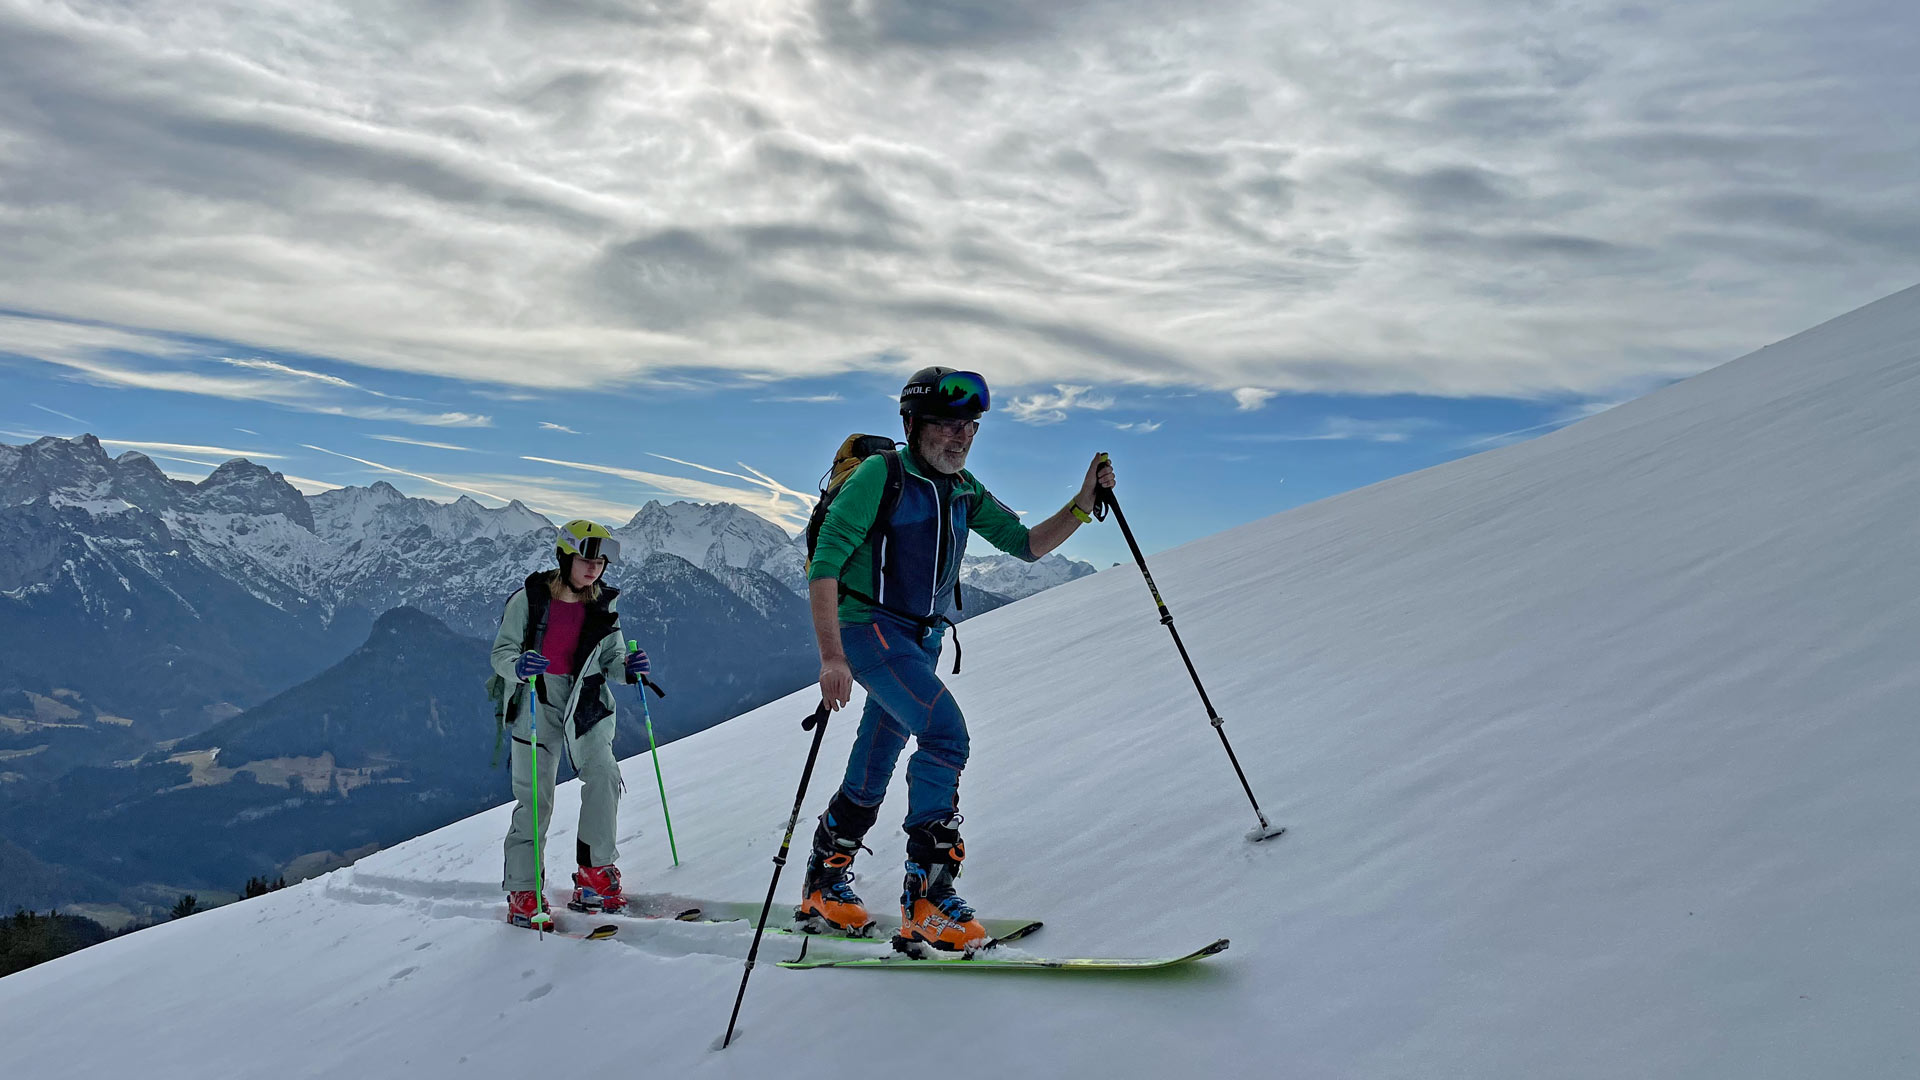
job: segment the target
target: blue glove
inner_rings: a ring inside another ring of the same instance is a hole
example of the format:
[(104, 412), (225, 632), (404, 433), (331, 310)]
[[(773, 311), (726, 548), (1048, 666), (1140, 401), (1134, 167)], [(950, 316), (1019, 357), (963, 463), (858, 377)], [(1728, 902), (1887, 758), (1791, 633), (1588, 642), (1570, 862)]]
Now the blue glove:
[(516, 660), (513, 669), (516, 677), (523, 680), (543, 673), (549, 668), (551, 661), (538, 652), (530, 650), (521, 654)]
[(649, 674), (651, 669), (648, 654), (643, 650), (635, 649), (626, 655), (624, 663), (626, 675), (630, 681), (635, 681)]

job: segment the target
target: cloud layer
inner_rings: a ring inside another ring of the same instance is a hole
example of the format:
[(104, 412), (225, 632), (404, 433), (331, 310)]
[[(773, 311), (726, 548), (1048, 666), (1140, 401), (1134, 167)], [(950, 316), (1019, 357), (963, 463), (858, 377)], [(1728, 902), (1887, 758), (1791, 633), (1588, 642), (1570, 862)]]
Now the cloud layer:
[(498, 384), (587, 386), (667, 370), (787, 377), (939, 362), (983, 370), (1010, 387), (1172, 383), (1233, 393), (1250, 409), (1274, 391), (1528, 395), (1605, 392), (1640, 379), (1685, 374), (1920, 278), (1920, 68), (1904, 56), (1920, 25), (1910, 4), (1714, 0), (1671, 7), (1392, 0), (1210, 5), (1202, 19), (1136, 0), (816, 0), (773, 4), (509, 0), (403, 5), (246, 0), (163, 7), (0, 1), (0, 308), (80, 322), (4, 319), (0, 350), (51, 361), (92, 382), (277, 399), (358, 417), (469, 427), (488, 419), (369, 401), (353, 381), (241, 356), (221, 372), (111, 359), (125, 326)]

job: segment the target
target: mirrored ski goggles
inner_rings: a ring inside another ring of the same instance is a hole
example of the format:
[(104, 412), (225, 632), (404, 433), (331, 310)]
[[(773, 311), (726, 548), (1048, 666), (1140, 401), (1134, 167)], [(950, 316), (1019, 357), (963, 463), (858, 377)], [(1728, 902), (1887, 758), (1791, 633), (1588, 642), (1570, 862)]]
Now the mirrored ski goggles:
[(955, 413), (970, 411), (987, 412), (990, 407), (990, 399), (987, 385), (983, 377), (977, 373), (961, 371), (948, 374), (940, 379), (936, 385), (934, 397), (942, 411)]
[(584, 540), (576, 541), (576, 546), (579, 553), (578, 557), (590, 560), (600, 560), (610, 564), (618, 561), (620, 550), (620, 543), (615, 538), (589, 537)]

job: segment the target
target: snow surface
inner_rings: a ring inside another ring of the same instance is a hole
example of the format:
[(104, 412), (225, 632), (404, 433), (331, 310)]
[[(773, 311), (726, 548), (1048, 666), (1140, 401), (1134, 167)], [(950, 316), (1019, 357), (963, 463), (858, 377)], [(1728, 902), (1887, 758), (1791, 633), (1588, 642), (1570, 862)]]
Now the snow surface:
[[(772, 965), (796, 946), (769, 938), (731, 1048), (717, 1053), (748, 942), (743, 928), (639, 923), (608, 943), (539, 938), (496, 922), (503, 806), (296, 887), (126, 937), (0, 980), (0, 1075), (164, 1078), (264, 1074), (286, 1077), (610, 1075), (688, 1077), (1911, 1077), (1920, 1074), (1920, 742), (1913, 727), (1920, 696), (1920, 288), (1554, 434), (1314, 504), (1152, 557), (1154, 574), (1266, 810), (1289, 834), (1260, 846), (1241, 839), (1254, 819), (1135, 569), (1116, 567), (968, 623), (965, 673), (950, 680), (975, 735), (963, 796), (970, 861), (962, 892), (988, 915), (1045, 917), (1031, 953), (1154, 955), (1230, 936), (1228, 953), (1163, 976), (787, 971)], [(663, 750), (682, 866), (670, 868), (649, 761), (629, 759), (621, 839), (630, 890), (759, 901), (807, 748), (802, 693)], [(904, 794), (898, 782), (858, 869), (876, 908), (895, 895)], [(805, 806), (815, 814), (832, 791), (855, 724), (836, 716)], [(549, 869), (565, 871), (579, 787), (561, 789)], [(798, 894), (798, 858), (781, 881), (782, 904)]]

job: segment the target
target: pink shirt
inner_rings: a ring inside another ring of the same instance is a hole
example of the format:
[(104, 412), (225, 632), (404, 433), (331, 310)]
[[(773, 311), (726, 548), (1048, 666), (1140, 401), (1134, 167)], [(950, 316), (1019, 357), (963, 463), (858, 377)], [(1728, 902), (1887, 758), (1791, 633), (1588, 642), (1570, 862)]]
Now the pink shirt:
[(545, 636), (539, 651), (552, 662), (547, 672), (554, 675), (574, 675), (574, 657), (579, 641), (587, 605), (581, 602), (564, 602), (556, 599), (549, 604)]

